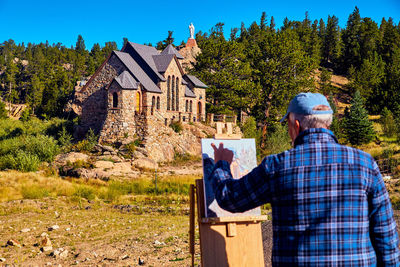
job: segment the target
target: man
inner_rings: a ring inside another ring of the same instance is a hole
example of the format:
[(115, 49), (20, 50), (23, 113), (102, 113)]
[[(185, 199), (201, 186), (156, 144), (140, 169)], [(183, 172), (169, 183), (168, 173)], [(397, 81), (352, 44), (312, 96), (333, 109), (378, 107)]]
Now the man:
[(221, 207), (232, 212), (242, 212), (267, 203), (272, 204), (273, 230), (273, 243), (272, 262), (274, 266), (400, 266), (399, 241), (389, 197), (377, 165), (371, 156), (364, 152), (350, 147), (339, 145), (336, 138), (329, 129), (332, 119), (332, 111), (326, 98), (322, 94), (301, 93), (291, 101), (286, 114), (282, 120), (288, 119), (288, 129), (294, 148), (280, 154), (267, 156), (260, 165), (239, 180), (232, 180), (229, 165), (232, 160), (232, 152), (224, 148), (222, 144), (217, 147), (213, 145), (216, 163), (211, 177), (216, 199)]

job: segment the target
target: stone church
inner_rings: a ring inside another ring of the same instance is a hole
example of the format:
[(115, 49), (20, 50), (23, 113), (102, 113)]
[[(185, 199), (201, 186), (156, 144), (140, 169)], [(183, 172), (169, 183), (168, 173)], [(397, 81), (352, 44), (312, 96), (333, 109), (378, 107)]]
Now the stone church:
[[(84, 135), (91, 127), (100, 137), (99, 142), (114, 142), (130, 136), (137, 136), (145, 138), (149, 123), (158, 122), (168, 126), (172, 121), (179, 121), (183, 123), (205, 121), (205, 103), (207, 86), (196, 77), (185, 73), (181, 63), (186, 59), (170, 44), (161, 52), (154, 47), (128, 42), (120, 51), (113, 51), (110, 55), (91, 77), (81, 90), (77, 91), (74, 98), (73, 109), (80, 117), (80, 124), (75, 133), (78, 137)], [(198, 44), (190, 37), (185, 49), (191, 49)]]

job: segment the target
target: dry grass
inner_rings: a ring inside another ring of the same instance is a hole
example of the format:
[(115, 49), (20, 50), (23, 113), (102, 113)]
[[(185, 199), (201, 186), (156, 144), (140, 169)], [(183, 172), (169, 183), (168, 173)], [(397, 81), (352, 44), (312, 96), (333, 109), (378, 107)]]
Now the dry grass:
[[(65, 179), (55, 176), (46, 177), (38, 173), (22, 173), (15, 171), (0, 172), (0, 244), (6, 244), (7, 240), (14, 239), (24, 245), (22, 248), (0, 246), (0, 257), (6, 258), (6, 264), (27, 265), (43, 265), (49, 262), (66, 266), (75, 264), (89, 266), (97, 265), (118, 266), (136, 265), (139, 257), (145, 261), (147, 266), (188, 266), (190, 262), (188, 251), (188, 228), (189, 220), (188, 213), (189, 201), (186, 189), (198, 177), (189, 175), (180, 177), (174, 176), (163, 176), (157, 180), (160, 192), (144, 193), (154, 185), (153, 177), (145, 177), (135, 180), (120, 180), (107, 183), (97, 180)], [(49, 253), (40, 253), (39, 248), (33, 245), (40, 241), (42, 232), (47, 232), (53, 244), (53, 249), (62, 248), (69, 250), (68, 258), (63, 259), (51, 257)], [(47, 227), (56, 224), (61, 228), (55, 231), (48, 231)], [(20, 231), (25, 228), (31, 229), (26, 234)], [(107, 199), (111, 194), (115, 194), (111, 199)], [(135, 182), (140, 188), (135, 188)], [(165, 191), (168, 186), (171, 191)], [(134, 192), (128, 190), (139, 190)]]

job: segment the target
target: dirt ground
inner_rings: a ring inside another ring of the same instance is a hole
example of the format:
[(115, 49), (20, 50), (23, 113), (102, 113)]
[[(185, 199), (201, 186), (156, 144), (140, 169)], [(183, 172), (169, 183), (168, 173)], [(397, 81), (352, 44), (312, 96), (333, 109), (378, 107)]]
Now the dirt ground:
[[(143, 266), (190, 266), (190, 256), (188, 252), (188, 230), (189, 218), (186, 208), (176, 209), (172, 212), (163, 212), (147, 210), (145, 212), (126, 205), (115, 206), (93, 202), (81, 203), (69, 203), (66, 198), (51, 199), (12, 201), (0, 204), (0, 266), (10, 265), (23, 266), (139, 266), (139, 258)], [(42, 246), (39, 244), (46, 234), (51, 241), (52, 249), (46, 252), (41, 251)], [(9, 240), (16, 240), (18, 245), (6, 245)], [(58, 225), (58, 229), (51, 230), (53, 225)], [(63, 250), (68, 252), (62, 254)]]

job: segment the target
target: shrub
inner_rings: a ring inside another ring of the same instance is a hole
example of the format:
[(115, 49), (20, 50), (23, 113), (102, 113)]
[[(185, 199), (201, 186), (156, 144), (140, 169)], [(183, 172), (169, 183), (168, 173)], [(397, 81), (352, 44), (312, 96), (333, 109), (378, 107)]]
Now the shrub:
[(58, 137), (58, 141), (60, 145), (61, 146), (63, 151), (67, 151), (70, 149), (72, 140), (72, 135), (67, 132), (65, 126), (63, 126), (61, 131), (59, 132)]
[(56, 141), (51, 137), (43, 135), (39, 135), (37, 136), (26, 136), (24, 142), (24, 147), (25, 151), (29, 152), (29, 153), (37, 155), (40, 160), (42, 161), (51, 162), (57, 154), (59, 150), (59, 148)]
[(177, 165), (185, 163), (190, 162), (198, 161), (199, 163), (201, 161), (201, 157), (199, 156), (192, 155), (187, 153), (181, 153), (175, 152), (174, 155), (174, 160), (172, 163), (172, 165)]
[(89, 152), (93, 149), (98, 142), (98, 136), (93, 133), (95, 132), (91, 129), (90, 128), (86, 135), (85, 139), (79, 142), (75, 145), (75, 150), (80, 152), (84, 151)]
[(20, 119), (21, 121), (25, 122), (29, 120), (31, 116), (32, 113), (30, 108), (28, 107), (26, 108), (25, 108), (21, 114)]
[(76, 196), (80, 198), (84, 198), (88, 200), (92, 200), (95, 199), (95, 190), (93, 188), (86, 186), (78, 186), (75, 191), (74, 194), (74, 196)]
[(38, 199), (49, 196), (49, 191), (45, 188), (42, 187), (38, 185), (31, 185), (29, 186), (23, 186), (21, 189), (21, 193), (24, 199)]
[(169, 126), (177, 133), (180, 133), (183, 129), (182, 123), (180, 122), (171, 122)]
[(87, 169), (94, 168), (93, 162), (92, 164), (91, 162), (80, 159), (72, 163), (68, 161), (67, 164), (68, 166), (72, 166), (74, 169), (85, 168)]
[(396, 126), (395, 121), (393, 115), (391, 111), (385, 107), (382, 112), (381, 120), (382, 128), (384, 135), (391, 137), (395, 135), (396, 131)]
[(9, 154), (0, 157), (0, 168), (1, 170), (8, 169), (13, 169), (22, 171), (26, 172), (33, 171), (37, 171), (40, 164), (40, 159), (35, 155), (21, 150), (17, 150), (14, 154)]
[(9, 117), (8, 116), (8, 113), (6, 109), (5, 103), (1, 101), (0, 102), (0, 119), (5, 118)]
[(241, 126), (241, 130), (244, 138), (256, 138), (257, 136), (257, 132), (256, 121), (253, 117), (249, 117)]
[(265, 142), (265, 150), (266, 154), (274, 154), (279, 153), (291, 148), (291, 142), (290, 138), (288, 134), (287, 126), (281, 125), (282, 124), (277, 124), (275, 125), (270, 127), (270, 131)]

